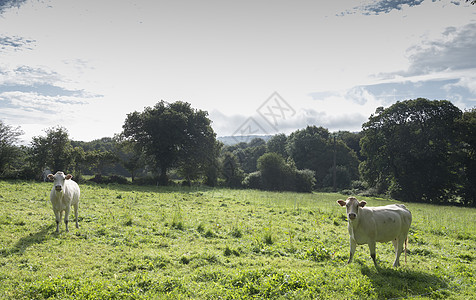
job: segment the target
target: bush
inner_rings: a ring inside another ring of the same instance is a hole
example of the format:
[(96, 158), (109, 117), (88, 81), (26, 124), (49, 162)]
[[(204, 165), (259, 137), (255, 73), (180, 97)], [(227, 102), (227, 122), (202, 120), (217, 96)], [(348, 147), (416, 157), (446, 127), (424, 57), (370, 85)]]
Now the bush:
[[(337, 167), (336, 165), (336, 187), (339, 189), (347, 189), (351, 187), (351, 180), (352, 178), (350, 170), (345, 166), (338, 165)], [(333, 168), (331, 168), (326, 176), (325, 175), (324, 182), (324, 186), (331, 187), (333, 186)]]
[(295, 177), (295, 191), (300, 192), (312, 192), (314, 186), (316, 182), (315, 176), (315, 172), (311, 170), (307, 169), (303, 170), (296, 170), (294, 171)]
[(110, 175), (108, 179), (108, 183), (126, 184), (130, 183), (129, 182), (124, 176), (116, 175)]
[(256, 171), (247, 175), (243, 181), (243, 186), (247, 188), (254, 189), (261, 189), (262, 187), (261, 177), (261, 173), (260, 171)]
[(101, 174), (97, 174), (92, 178), (88, 180), (99, 184), (107, 184), (111, 183), (122, 184), (127, 184), (130, 182), (125, 177), (117, 175), (112, 175), (108, 177), (106, 176), (102, 176)]
[(154, 186), (158, 185), (159, 180), (158, 177), (152, 176), (147, 176), (145, 177), (135, 178), (133, 184), (136, 185), (143, 186), (150, 185)]
[(276, 153), (266, 153), (259, 158), (257, 164), (258, 169), (261, 174), (261, 180), (262, 188), (266, 190), (292, 190), (294, 186), (294, 179), (292, 175), (291, 169), (286, 163), (283, 157)]
[(259, 171), (248, 174), (243, 181), (243, 185), (248, 188), (269, 190), (286, 191), (308, 192), (312, 192), (314, 186), (316, 181), (314, 171), (306, 169), (307, 170), (298, 170), (292, 162), (286, 163), (284, 159), (281, 155), (274, 153), (266, 153), (258, 159), (258, 167)]

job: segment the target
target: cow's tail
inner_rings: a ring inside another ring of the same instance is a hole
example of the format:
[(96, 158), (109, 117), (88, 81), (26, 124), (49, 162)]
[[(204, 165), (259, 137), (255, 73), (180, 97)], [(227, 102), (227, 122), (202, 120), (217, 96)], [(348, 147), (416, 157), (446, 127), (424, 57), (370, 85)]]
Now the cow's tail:
[(408, 241), (408, 237), (407, 235), (405, 242), (405, 250), (404, 248), (405, 254), (405, 265), (407, 262), (407, 251)]

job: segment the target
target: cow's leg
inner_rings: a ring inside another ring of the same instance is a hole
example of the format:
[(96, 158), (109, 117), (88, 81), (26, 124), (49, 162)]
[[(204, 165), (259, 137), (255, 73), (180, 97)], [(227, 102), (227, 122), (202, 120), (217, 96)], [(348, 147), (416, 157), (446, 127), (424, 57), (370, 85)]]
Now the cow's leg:
[(399, 260), (400, 256), (403, 251), (403, 249), (404, 239), (403, 239), (400, 237), (393, 241), (394, 246), (395, 250), (395, 260), (393, 264), (393, 267), (398, 267), (399, 265)]
[(351, 237), (350, 239), (350, 256), (348, 262), (349, 263), (351, 263), (356, 249), (356, 243)]
[(61, 211), (59, 211), (55, 210), (54, 213), (55, 213), (56, 227), (56, 232), (59, 233), (59, 225), (61, 218)]
[(78, 217), (78, 203), (77, 203), (75, 204), (74, 205), (75, 221), (76, 228), (79, 228)]
[(68, 224), (69, 220), (70, 207), (67, 206), (65, 209), (65, 212), (64, 221), (66, 229), (65, 228), (66, 232), (69, 232)]
[(371, 257), (373, 261), (375, 266), (377, 267), (376, 256), (376, 241), (369, 241), (368, 246), (369, 246), (370, 254)]

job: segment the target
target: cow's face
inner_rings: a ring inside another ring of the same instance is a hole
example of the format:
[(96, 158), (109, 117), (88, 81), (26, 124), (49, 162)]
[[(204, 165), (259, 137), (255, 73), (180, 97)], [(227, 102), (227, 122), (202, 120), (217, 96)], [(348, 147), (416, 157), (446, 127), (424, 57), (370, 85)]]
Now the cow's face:
[(342, 200), (337, 200), (337, 203), (342, 206), (345, 206), (348, 219), (351, 221), (356, 219), (358, 215), (359, 209), (359, 207), (363, 207), (367, 204), (366, 203), (365, 201), (360, 201), (360, 202), (354, 197), (349, 197), (346, 201)]
[(54, 181), (54, 187), (57, 192), (59, 192), (63, 191), (64, 187), (65, 180), (73, 178), (71, 177), (73, 176), (69, 174), (65, 176), (63, 172), (59, 171), (55, 174), (56, 175), (50, 174), (49, 173), (48, 178), (53, 181)]

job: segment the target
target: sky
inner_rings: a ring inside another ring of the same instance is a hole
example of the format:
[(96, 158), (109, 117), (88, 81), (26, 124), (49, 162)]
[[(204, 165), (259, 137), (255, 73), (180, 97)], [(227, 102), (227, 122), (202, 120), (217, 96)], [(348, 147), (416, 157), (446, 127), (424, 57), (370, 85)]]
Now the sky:
[(217, 136), (289, 133), (309, 125), (322, 126), (332, 131), (342, 130), (359, 131), (377, 107), (388, 107), (396, 102), (421, 97), (433, 100), (449, 100), (462, 110), (476, 107), (476, 6), (461, 0), (358, 0), (287, 1), (277, 0), (130, 1), (90, 0), (0, 0), (0, 120), (7, 125), (20, 128), (25, 133), (20, 138), (25, 145), (35, 136), (44, 136), (47, 129), (59, 126), (66, 128), (72, 140), (86, 141), (113, 136), (121, 132), (127, 114), (153, 106), (161, 100), (169, 102), (182, 101), (190, 103), (193, 108), (207, 111)]

